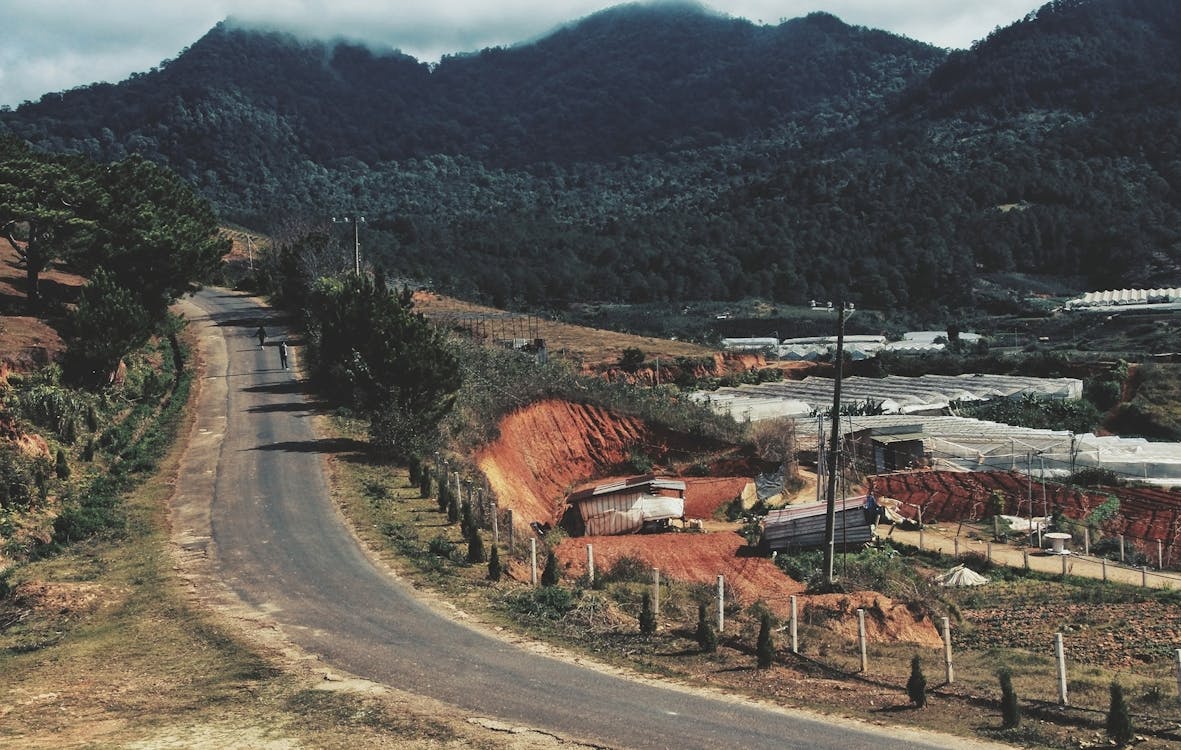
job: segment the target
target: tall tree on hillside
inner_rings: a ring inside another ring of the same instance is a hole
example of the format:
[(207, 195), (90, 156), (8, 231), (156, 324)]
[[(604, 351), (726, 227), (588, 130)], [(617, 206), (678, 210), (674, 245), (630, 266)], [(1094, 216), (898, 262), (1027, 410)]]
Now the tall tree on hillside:
[(65, 368), (71, 379), (89, 386), (101, 385), (115, 369), (124, 355), (147, 342), (153, 327), (153, 321), (150, 315), (137, 300), (134, 294), (118, 284), (113, 275), (101, 268), (96, 270), (81, 292), (79, 302), (67, 317), (62, 333), (67, 345)]
[(106, 196), (95, 217), (101, 229), (96, 247), (81, 260), (84, 269), (101, 266), (111, 273), (121, 285), (135, 293), (141, 304), (154, 317), (160, 317), (172, 301), (193, 288), (194, 282), (208, 279), (218, 267), (222, 258), (230, 249), (230, 240), (220, 235), (218, 222), (209, 204), (173, 173), (139, 157), (133, 157), (99, 170), (97, 179)]
[(82, 216), (80, 208), (95, 201), (94, 185), (89, 178), (88, 165), (79, 158), (37, 154), (14, 138), (0, 138), (0, 231), (18, 255), (26, 273), (27, 306), (30, 312), (38, 312), (41, 306), (40, 275), (56, 260), (65, 260), (73, 256), (94, 229), (94, 222)]

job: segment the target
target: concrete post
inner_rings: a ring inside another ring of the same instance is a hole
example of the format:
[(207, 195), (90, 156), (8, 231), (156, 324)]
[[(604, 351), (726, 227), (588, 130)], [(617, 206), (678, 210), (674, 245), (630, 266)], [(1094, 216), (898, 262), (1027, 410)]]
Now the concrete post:
[(917, 509), (917, 517), (919, 529), (919, 549), (921, 552), (924, 548), (924, 529), (922, 517), (922, 508), (920, 505)]
[(1181, 648), (1175, 650), (1176, 675), (1178, 691), (1178, 697), (1181, 698)]
[(986, 542), (986, 556), (989, 563), (993, 562), (992, 561), (992, 542)]
[(1061, 574), (1064, 578), (1068, 572), (1067, 557), (1069, 556), (1065, 555), (1061, 555)]
[(993, 520), (994, 540), (1000, 540), (1000, 534), (999, 515), (993, 515)]
[(512, 550), (515, 542), (514, 519), (514, 514), (513, 509), (506, 509), (507, 536), (508, 544), (508, 548)]
[(1025, 570), (1030, 570), (1028, 547), (1023, 550), (1023, 562)]
[(1125, 542), (1124, 535), (1120, 534), (1119, 537), (1119, 541), (1120, 563), (1126, 563), (1125, 552)]
[(717, 577), (717, 630), (720, 635), (723, 632), (725, 619), (724, 612), (724, 576), (719, 574)]
[(492, 505), (491, 517), (493, 544), (499, 547), (499, 529), (498, 508), (496, 504)]
[(1105, 584), (1108, 580), (1107, 561), (1105, 557), (1101, 559), (1102, 579)]
[(945, 673), (946, 681), (949, 685), (954, 682), (954, 669), (952, 657), (952, 646), (950, 624), (949, 617), (945, 616), (942, 619), (942, 634), (944, 645)]
[(1066, 671), (1063, 640), (1062, 633), (1055, 633), (1054, 647), (1057, 664), (1057, 675), (1059, 699), (1059, 703), (1064, 706), (1069, 705), (1068, 701)]
[(586, 547), (587, 563), (587, 573), (590, 584), (593, 585), (595, 578), (595, 569), (594, 562), (593, 545), (587, 543)]
[(530, 538), (530, 545), (531, 585), (535, 587), (538, 585), (537, 552), (535, 538)]
[[(797, 597), (793, 594), (790, 598), (790, 626), (791, 650), (793, 654), (798, 654), (798, 620)], [(1179, 667), (1178, 671), (1179, 689), (1181, 689), (1181, 650), (1178, 650), (1178, 657)]]
[(655, 616), (659, 618), (660, 610), (660, 572), (658, 568), (653, 568), (653, 608)]
[(1090, 556), (1089, 546), (1090, 548), (1089, 528), (1085, 527), (1083, 528), (1084, 550), (1084, 555)]
[(863, 608), (858, 608), (856, 612), (858, 620), (859, 647), (860, 651), (860, 671), (864, 673), (868, 668), (867, 657), (866, 632), (865, 625), (865, 612)]
[(1147, 587), (1147, 574), (1148, 566), (1141, 566), (1141, 583), (1142, 587)]
[(953, 540), (954, 558), (958, 559), (960, 555), (959, 547), (960, 545), (958, 535)]
[(1163, 541), (1160, 539), (1157, 540), (1158, 554), (1158, 570), (1163, 570)]

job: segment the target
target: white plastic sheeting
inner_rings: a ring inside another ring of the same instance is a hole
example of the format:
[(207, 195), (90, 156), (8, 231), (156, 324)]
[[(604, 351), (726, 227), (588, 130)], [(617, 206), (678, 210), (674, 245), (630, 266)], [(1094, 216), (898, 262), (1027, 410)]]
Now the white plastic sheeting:
[(1065, 305), (1067, 310), (1075, 309), (1117, 307), (1144, 305), (1175, 305), (1181, 303), (1181, 288), (1170, 288), (1110, 290), (1095, 292), (1089, 292), (1077, 298), (1067, 301)]

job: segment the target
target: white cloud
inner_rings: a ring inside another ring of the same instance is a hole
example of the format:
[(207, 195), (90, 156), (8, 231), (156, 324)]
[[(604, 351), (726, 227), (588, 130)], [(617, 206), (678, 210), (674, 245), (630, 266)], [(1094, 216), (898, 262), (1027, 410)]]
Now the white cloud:
[[(510, 44), (538, 37), (563, 23), (617, 4), (619, 0), (571, 0), (558, 4), (541, 0), (432, 0), (214, 0), (207, 2), (140, 0), (106, 0), (100, 3), (79, 3), (74, 0), (4, 0), (5, 33), (0, 43), (0, 103), (13, 106), (48, 93), (100, 81), (116, 82), (135, 72), (143, 72), (177, 55), (225, 17), (269, 25), (323, 38), (342, 36), (383, 46), (396, 47), (423, 60), (436, 60), (443, 54)], [(715, 0), (704, 3), (726, 14), (770, 24), (818, 10), (830, 12), (849, 23), (884, 29), (944, 47), (966, 47), (998, 27), (1010, 24), (1041, 4), (1036, 0), (991, 0), (987, 4), (956, 0)]]

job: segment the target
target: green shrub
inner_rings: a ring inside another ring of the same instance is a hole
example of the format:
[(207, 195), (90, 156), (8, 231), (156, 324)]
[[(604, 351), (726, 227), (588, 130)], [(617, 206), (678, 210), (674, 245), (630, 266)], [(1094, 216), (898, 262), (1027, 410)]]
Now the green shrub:
[(548, 556), (542, 573), (540, 582), (542, 587), (553, 587), (557, 585), (559, 581), (559, 576), (557, 564), (557, 553), (551, 552)]
[(502, 569), (497, 546), (493, 545), (491, 549), (488, 565), (488, 579), (494, 582), (498, 582), (502, 575)]
[(561, 619), (575, 607), (575, 598), (573, 592), (563, 587), (555, 585), (521, 591), (506, 597), (506, 604), (510, 612), (519, 616), (555, 621)]

